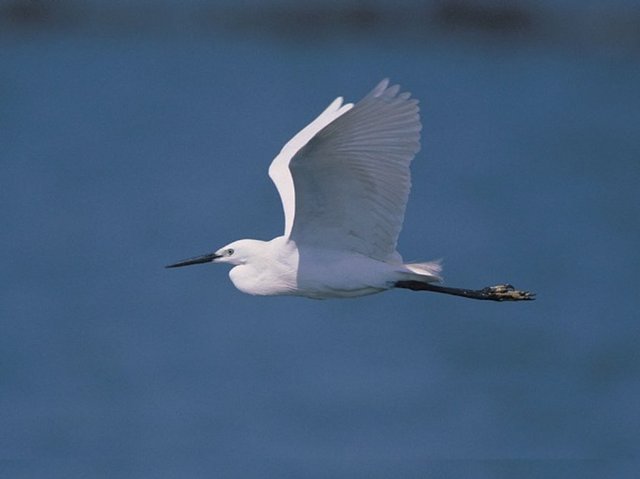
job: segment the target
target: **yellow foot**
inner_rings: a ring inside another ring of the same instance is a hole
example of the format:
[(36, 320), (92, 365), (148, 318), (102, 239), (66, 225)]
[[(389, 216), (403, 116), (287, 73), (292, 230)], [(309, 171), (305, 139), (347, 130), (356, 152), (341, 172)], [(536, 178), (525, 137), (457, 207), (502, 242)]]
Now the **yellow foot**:
[(527, 291), (522, 291), (516, 290), (511, 284), (503, 284), (484, 288), (482, 291), (489, 299), (497, 301), (510, 301), (533, 300), (535, 299), (535, 293)]

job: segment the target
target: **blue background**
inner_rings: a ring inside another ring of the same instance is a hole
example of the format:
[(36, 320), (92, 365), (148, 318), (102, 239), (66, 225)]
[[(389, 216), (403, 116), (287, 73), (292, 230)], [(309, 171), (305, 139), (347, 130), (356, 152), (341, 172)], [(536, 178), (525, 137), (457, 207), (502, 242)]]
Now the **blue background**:
[[(356, 2), (268, 3), (260, 2), (12, 2), (0, 3), (0, 467), (3, 477), (377, 478), (400, 477), (631, 477), (639, 436), (638, 275), (640, 271), (640, 94), (640, 11), (633, 2)], [(243, 295), (230, 284), (225, 267), (204, 266), (165, 271), (166, 263), (212, 250), (241, 237), (268, 239), (281, 234), (283, 222), (278, 196), (265, 172), (282, 145), (339, 94), (356, 101), (387, 75), (421, 101), (424, 146), (413, 165), (413, 189), (398, 249), (406, 260), (444, 259), (445, 285), (479, 287), (506, 281), (539, 294), (535, 303), (496, 304), (401, 290), (354, 300), (318, 301), (285, 297), (263, 298)]]

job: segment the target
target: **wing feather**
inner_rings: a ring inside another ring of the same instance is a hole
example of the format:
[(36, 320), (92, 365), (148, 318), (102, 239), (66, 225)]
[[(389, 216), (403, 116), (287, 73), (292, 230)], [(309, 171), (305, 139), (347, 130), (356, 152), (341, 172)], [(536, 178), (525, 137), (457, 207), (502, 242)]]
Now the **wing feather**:
[(353, 104), (349, 103), (343, 104), (343, 97), (338, 97), (314, 120), (287, 142), (280, 152), (272, 162), (269, 168), (269, 175), (277, 189), (282, 203), (285, 217), (285, 230), (284, 235), (289, 237), (292, 229), (295, 213), (295, 192), (294, 185), (289, 166), (291, 158), (315, 136), (319, 131), (338, 117), (353, 107)]
[(357, 252), (381, 260), (397, 258), (396, 245), (402, 225), (411, 184), (409, 165), (420, 147), (420, 124), (418, 102), (407, 92), (400, 93), (399, 85), (389, 86), (388, 80), (383, 80), (364, 98), (354, 106), (348, 105), (341, 106), (341, 99), (336, 100), (315, 120), (288, 143), (271, 165), (270, 174), (279, 191), (285, 212), (285, 235), (296, 243)]

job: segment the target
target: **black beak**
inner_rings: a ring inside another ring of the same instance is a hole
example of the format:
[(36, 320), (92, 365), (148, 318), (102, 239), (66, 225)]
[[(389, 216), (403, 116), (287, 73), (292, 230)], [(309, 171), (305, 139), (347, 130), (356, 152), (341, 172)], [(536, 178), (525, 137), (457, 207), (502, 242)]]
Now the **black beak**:
[(191, 265), (204, 263), (208, 263), (213, 261), (218, 258), (222, 256), (214, 253), (209, 253), (211, 254), (207, 254), (191, 258), (180, 261), (176, 263), (165, 266), (165, 268), (174, 268)]

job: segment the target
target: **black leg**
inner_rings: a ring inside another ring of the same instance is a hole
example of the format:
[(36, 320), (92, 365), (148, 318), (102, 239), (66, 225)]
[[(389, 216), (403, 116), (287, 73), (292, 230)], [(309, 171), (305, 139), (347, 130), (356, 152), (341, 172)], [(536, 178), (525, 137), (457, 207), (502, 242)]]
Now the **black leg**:
[(501, 301), (512, 301), (531, 300), (535, 299), (535, 293), (517, 290), (512, 286), (508, 284), (492, 286), (477, 290), (466, 289), (441, 286), (430, 283), (409, 280), (396, 282), (394, 286), (398, 288), (402, 288), (417, 291), (429, 291), (465, 297), (471, 299)]

